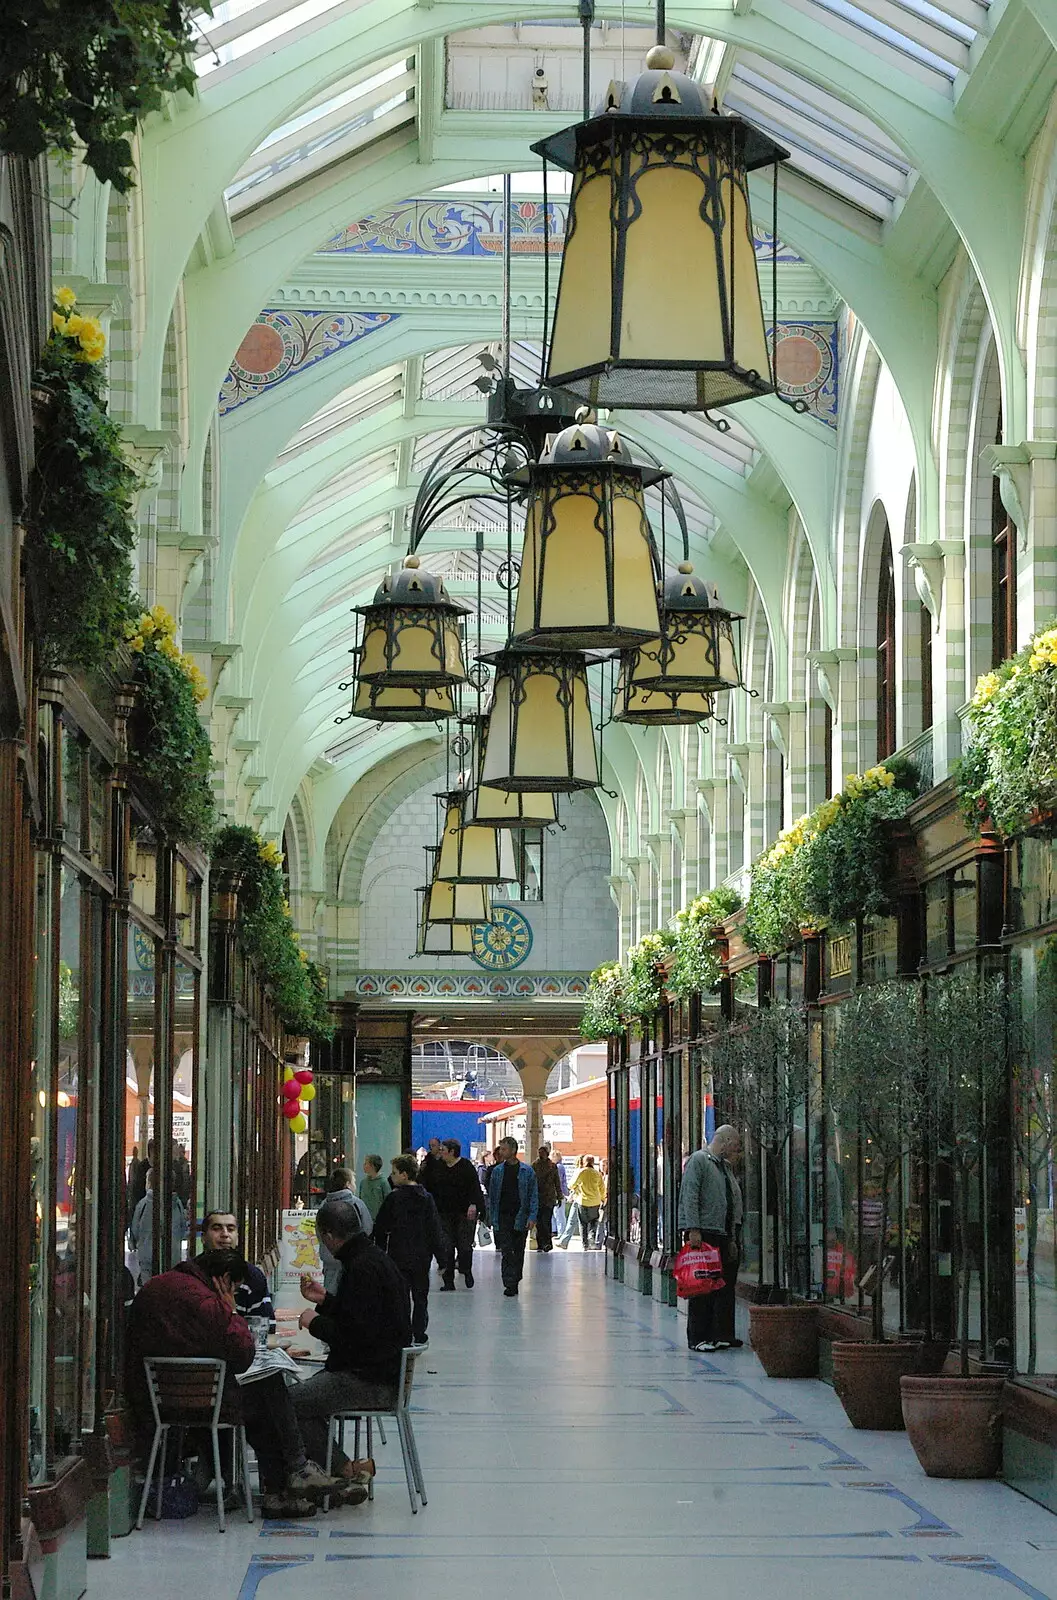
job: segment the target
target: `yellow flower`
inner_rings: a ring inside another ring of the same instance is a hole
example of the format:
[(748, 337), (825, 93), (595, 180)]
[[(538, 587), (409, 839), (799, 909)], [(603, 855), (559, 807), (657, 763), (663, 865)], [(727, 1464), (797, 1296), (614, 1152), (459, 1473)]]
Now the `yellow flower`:
[(176, 662), (180, 662), (181, 654), (173, 639), (165, 633), (157, 642), (157, 650), (168, 659)]
[(64, 312), (68, 312), (76, 303), (76, 293), (69, 286), (62, 286), (55, 291), (54, 301)]
[(142, 653), (145, 646), (145, 641), (138, 633), (129, 640), (129, 649), (135, 653)]
[(52, 328), (55, 333), (61, 335), (65, 335), (67, 328), (67, 324), (65, 318), (58, 312), (53, 312), (52, 317)]
[(105, 338), (101, 334), (96, 338), (80, 340), (80, 349), (74, 353), (74, 359), (87, 364), (95, 364), (103, 359), (106, 349)]
[(170, 636), (174, 636), (176, 631), (176, 621), (162, 604), (155, 604), (149, 614), (158, 630)]
[(973, 705), (979, 707), (988, 704), (999, 691), (999, 680), (996, 672), (989, 672), (979, 678), (975, 687), (973, 699)]
[(90, 333), (94, 319), (86, 318), (80, 314), (74, 313), (68, 317), (65, 328), (66, 335), (78, 339), (82, 333)]

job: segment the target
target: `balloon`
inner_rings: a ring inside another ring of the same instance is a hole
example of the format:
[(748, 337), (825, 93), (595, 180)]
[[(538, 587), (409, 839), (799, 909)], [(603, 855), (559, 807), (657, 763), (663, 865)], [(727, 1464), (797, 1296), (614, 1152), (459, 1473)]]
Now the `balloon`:
[(296, 1079), (292, 1079), (284, 1083), (282, 1092), (286, 1100), (292, 1100), (296, 1101), (299, 1098), (302, 1086), (298, 1083)]
[(301, 1089), (300, 1099), (304, 1102), (310, 1102), (316, 1097), (316, 1091), (314, 1085), (308, 1084)]
[(296, 1076), (299, 1082), (304, 1085), (311, 1084), (313, 1080), (313, 1072), (309, 1069), (303, 1069), (296, 1072)]
[(289, 1121), (300, 1115), (300, 1106), (298, 1100), (294, 1099), (285, 1101), (282, 1108), (283, 1114)]
[(283, 1082), (290, 1082), (295, 1076), (293, 1067), (285, 1066), (283, 1074)]
[(289, 1126), (291, 1131), (296, 1134), (304, 1133), (308, 1127), (308, 1118), (303, 1114), (299, 1114), (289, 1122)]

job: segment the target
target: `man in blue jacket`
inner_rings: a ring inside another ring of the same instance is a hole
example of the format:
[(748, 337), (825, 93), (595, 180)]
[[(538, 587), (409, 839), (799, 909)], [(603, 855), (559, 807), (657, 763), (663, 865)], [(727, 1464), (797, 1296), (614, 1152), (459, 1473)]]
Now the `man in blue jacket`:
[(524, 1259), (529, 1227), (536, 1221), (538, 1212), (538, 1185), (532, 1168), (518, 1159), (518, 1139), (508, 1136), (497, 1146), (497, 1161), (489, 1173), (488, 1196), (492, 1225), (501, 1255), (501, 1272), (505, 1297), (516, 1297), (523, 1273)]

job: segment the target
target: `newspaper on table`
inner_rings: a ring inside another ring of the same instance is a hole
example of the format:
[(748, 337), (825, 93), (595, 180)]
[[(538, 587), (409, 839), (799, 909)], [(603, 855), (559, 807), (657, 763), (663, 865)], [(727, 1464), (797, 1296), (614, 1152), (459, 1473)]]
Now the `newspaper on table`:
[(288, 1384), (300, 1381), (300, 1371), (297, 1365), (283, 1349), (275, 1348), (256, 1352), (253, 1362), (247, 1370), (235, 1377), (239, 1385), (245, 1385), (271, 1376), (276, 1373), (282, 1373)]

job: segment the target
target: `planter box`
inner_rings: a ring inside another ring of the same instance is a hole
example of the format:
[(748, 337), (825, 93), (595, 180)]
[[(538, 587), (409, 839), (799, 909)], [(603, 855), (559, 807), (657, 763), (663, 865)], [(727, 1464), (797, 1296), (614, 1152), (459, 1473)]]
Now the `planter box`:
[(1006, 1383), (1003, 1400), (1003, 1478), (1013, 1487), (1057, 1514), (1057, 1393), (1014, 1380)]
[(59, 1464), (53, 1481), (28, 1489), (28, 1497), (31, 1517), (43, 1557), (43, 1574), (36, 1600), (78, 1600), (87, 1590), (87, 1507), (93, 1491), (92, 1476), (83, 1458), (68, 1458)]

